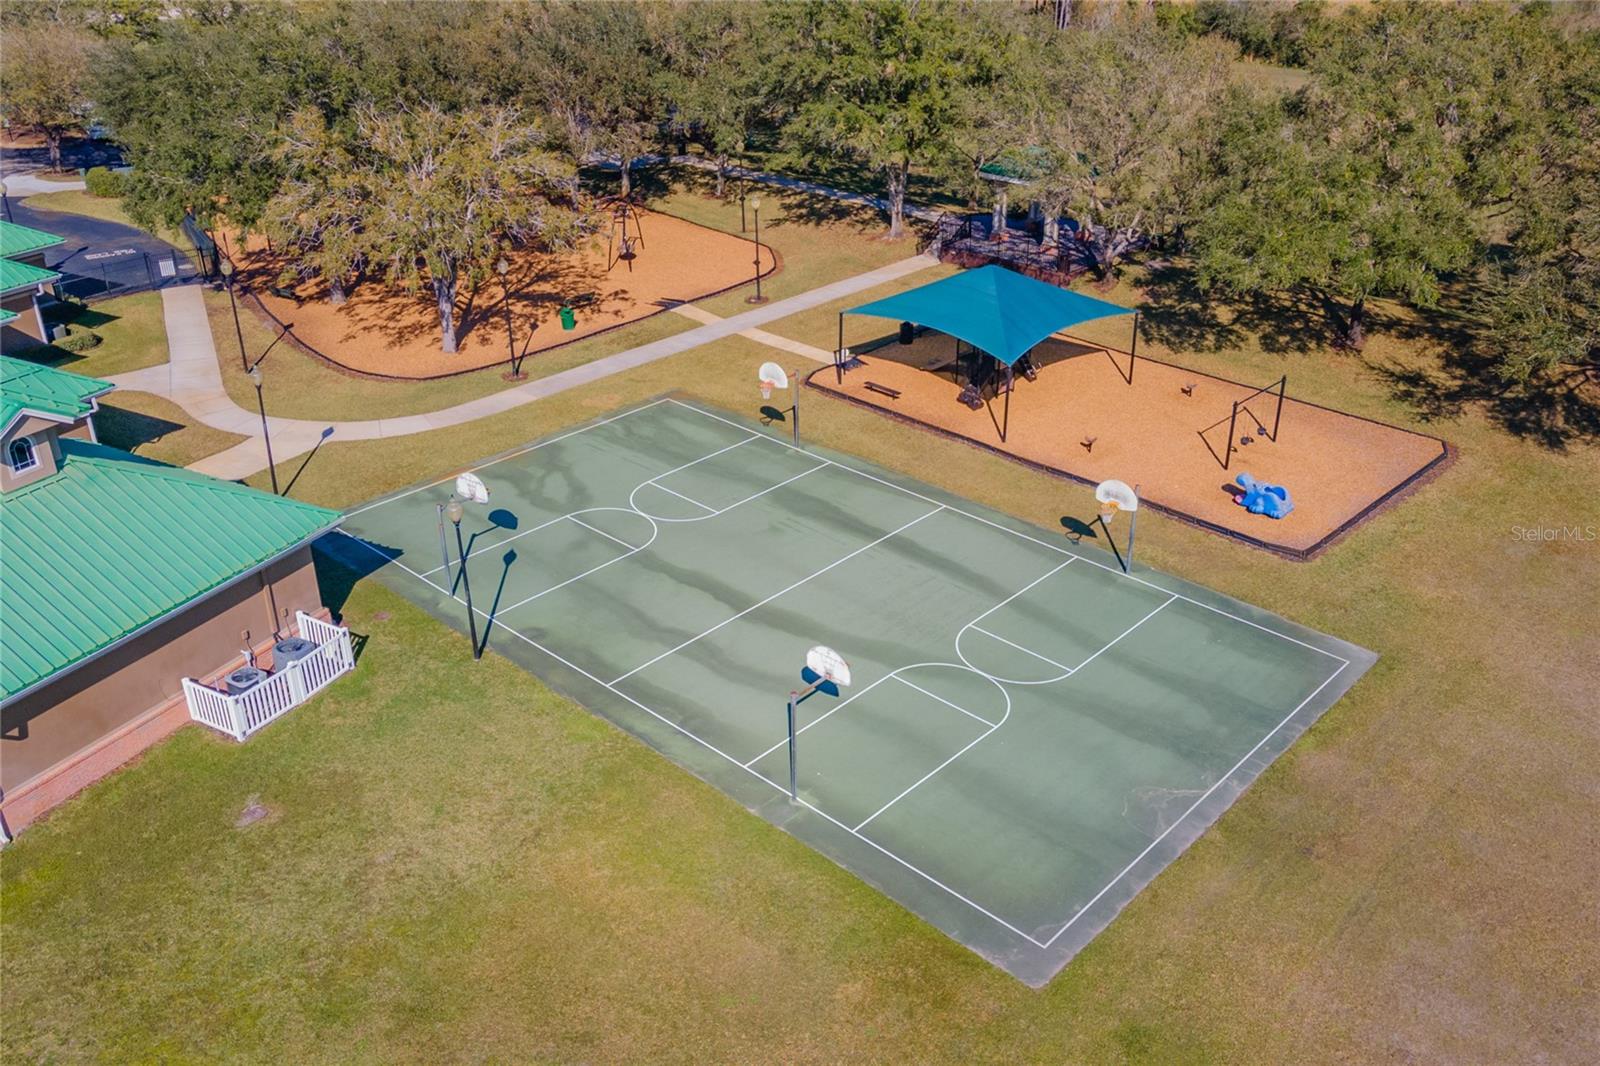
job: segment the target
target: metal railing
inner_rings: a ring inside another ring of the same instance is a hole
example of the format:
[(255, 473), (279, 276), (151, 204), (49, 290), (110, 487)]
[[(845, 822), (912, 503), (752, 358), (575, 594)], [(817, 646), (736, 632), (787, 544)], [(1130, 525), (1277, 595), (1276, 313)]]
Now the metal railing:
[(309, 699), (339, 677), (353, 669), (354, 654), (348, 629), (321, 621), (303, 612), (297, 612), (298, 632), (315, 645), (315, 649), (303, 657), (278, 667), (266, 680), (242, 694), (231, 695), (185, 677), (182, 683), (191, 718), (240, 741)]

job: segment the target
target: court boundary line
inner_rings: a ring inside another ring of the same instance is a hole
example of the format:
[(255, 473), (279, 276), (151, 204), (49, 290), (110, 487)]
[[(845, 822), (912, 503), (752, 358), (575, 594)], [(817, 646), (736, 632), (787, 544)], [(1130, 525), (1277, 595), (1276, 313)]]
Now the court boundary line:
[[(645, 483), (659, 490), (679, 498), (707, 512), (707, 517), (713, 516), (717, 513), (715, 509), (686, 495), (661, 484), (657, 481), (653, 480)], [(639, 486), (636, 486), (635, 492)]]
[(1343, 663), (1258, 742), (1159, 835), (1045, 942), (1040, 946), (1046, 950), (1159, 845), (1223, 784), (1227, 781), (1306, 706), (1350, 665)]
[(547, 439), (492, 457), (473, 466), (465, 467), (447, 476), (397, 491), (344, 513), (346, 517), (357, 515), (408, 497), (418, 492), (452, 481), (461, 473), (474, 472), (592, 430), (621, 420), (664, 403), (673, 402), (671, 397), (665, 396), (612, 416), (597, 420)]
[[(945, 504), (946, 509), (1074, 559), (1081, 560), (1124, 579), (1131, 580), (1268, 633), (1349, 665), (1349, 659), (1259, 623), (1169, 589), (1090, 557), (1042, 540), (956, 506)], [(841, 462), (813, 454), (777, 438), (751, 430), (729, 419), (668, 395), (666, 401), (737, 428), (783, 448), (801, 452), (819, 460), (930, 503), (942, 502), (921, 493)]]
[[(852, 827), (850, 827), (805, 799), (798, 799), (799, 804), (1041, 950), (1049, 950), (1056, 940), (1088, 913), (1106, 895), (1176, 829), (1184, 824), (1195, 811), (1215, 793), (1215, 791), (1231, 778), (1351, 664), (1351, 660), (1278, 631), (1272, 628), (1129, 574), (1125, 574), (1103, 563), (1073, 551), (1054, 545), (984, 517), (976, 515), (846, 464), (817, 455), (745, 427), (730, 420), (693, 406), (673, 397), (664, 397), (607, 419), (601, 420), (537, 444), (495, 458), (472, 469), (478, 470), (668, 402), (734, 427), (748, 435), (742, 440), (712, 454), (718, 454), (756, 439), (767, 440), (817, 461), (817, 465), (789, 480), (764, 490), (756, 497), (806, 475), (831, 465), (934, 505), (935, 508), (880, 538), (840, 559), (818, 572), (803, 579), (618, 678), (615, 682), (606, 682), (518, 630), (512, 627), (480, 608), (473, 609), (491, 627), (497, 626), (542, 653), (650, 715), (665, 725), (786, 795), (788, 790), (753, 768), (753, 764), (787, 742), (783, 741), (752, 759), (749, 764), (744, 763), (615, 686), (633, 674), (677, 652), (688, 645), (819, 575), (822, 573), (873, 547), (931, 516), (947, 510), (1067, 556), (1068, 559), (970, 623), (964, 628), (978, 628), (987, 635), (996, 636), (973, 624), (1078, 559), (1166, 594), (1169, 598), (1069, 673), (1080, 669), (1173, 602), (1180, 599), (1245, 625), (1253, 627), (1336, 660), (1341, 664), (1176, 819), (1154, 840), (1145, 849), (1111, 879), (1100, 891), (1073, 914), (1048, 940), (1041, 941)], [(915, 668), (917, 666), (941, 665), (973, 671), (999, 685), (1004, 692), (1004, 683), (1000, 679), (972, 667), (969, 664), (927, 663), (914, 664), (894, 670), (839, 704), (798, 731), (803, 732), (842, 709), (856, 698), (870, 691), (883, 681), (894, 678), (931, 696), (932, 694), (896, 676), (902, 670)], [(387, 563), (392, 563), (430, 587), (441, 592), (454, 602), (462, 602), (452, 593), (405, 564), (397, 557), (382, 551), (375, 545), (342, 529), (335, 531), (371, 551)], [(1000, 727), (1010, 717), (1010, 700), (1007, 692), (1007, 713), (1000, 723), (995, 724), (890, 802), (890, 806)], [(348, 515), (357, 515), (382, 505), (404, 499), (421, 490), (452, 480), (448, 476), (382, 499), (347, 513)], [(749, 497), (724, 509), (708, 514), (705, 518), (716, 517), (756, 496)], [(626, 555), (610, 560), (601, 566), (609, 564), (631, 556), (649, 545), (632, 550)], [(864, 826), (878, 816), (888, 805), (876, 812), (860, 825)], [(635, 487), (635, 493), (646, 484), (654, 484), (654, 478)], [(562, 585), (589, 575), (593, 570), (570, 580)], [(655, 520), (643, 512), (635, 512), (653, 522)], [(558, 521), (569, 516), (567, 514), (552, 520)], [(980, 721), (988, 721), (964, 711)], [(672, 470), (657, 476), (657, 478), (665, 477)], [(537, 595), (542, 595), (554, 589), (547, 589)], [(684, 497), (688, 502), (704, 505)], [(528, 534), (543, 526), (531, 528)], [(711, 457), (703, 456), (694, 463)], [(666, 490), (665, 486), (655, 485), (655, 487)], [(581, 521), (578, 524), (593, 529)], [(489, 546), (490, 549), (506, 541)]]

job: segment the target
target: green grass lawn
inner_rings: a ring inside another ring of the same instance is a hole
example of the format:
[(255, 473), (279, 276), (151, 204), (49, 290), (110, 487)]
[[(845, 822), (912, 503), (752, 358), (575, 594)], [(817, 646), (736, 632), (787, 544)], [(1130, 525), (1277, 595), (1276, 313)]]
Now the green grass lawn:
[[(240, 747), (192, 727), (34, 826), (7, 848), (0, 878), (6, 1021), (0, 1040), (6, 1059), (541, 1060), (1164, 1062), (1592, 1060), (1594, 1050), (1597, 780), (1600, 637), (1589, 590), (1600, 588), (1600, 542), (1528, 539), (1517, 527), (1600, 524), (1600, 446), (1577, 441), (1558, 451), (1510, 434), (1474, 407), (1422, 407), (1396, 389), (1397, 372), (1438, 373), (1441, 344), (1418, 318), (1394, 315), (1361, 356), (1297, 352), (1241, 310), (1227, 310), (1210, 331), (1172, 314), (1151, 327), (1189, 365), (1245, 378), (1289, 372), (1291, 394), (1446, 436), (1461, 452), (1444, 474), (1311, 563), (1290, 563), (1152, 514), (1139, 524), (1143, 560), (1379, 652), (1378, 666), (1046, 988), (1036, 993), (919, 922), (879, 893), (492, 654), (474, 666), (464, 640), (374, 582), (328, 573), (324, 589), (365, 644), (356, 674)], [(306, 470), (295, 496), (342, 506), (669, 389), (752, 416), (754, 369), (771, 351), (737, 336), (467, 427), (396, 440), (328, 444)], [(1093, 508), (1086, 490), (821, 396), (806, 403), (808, 436), (1030, 520), (1049, 533)], [(233, 819), (256, 796), (273, 814), (240, 830)]]
[(37, 346), (16, 352), (18, 356), (92, 377), (104, 377), (167, 363), (169, 356), (161, 297), (158, 292), (145, 292), (100, 301), (91, 305), (59, 304), (63, 313), (54, 319), (93, 331), (103, 337), (100, 345), (80, 353), (70, 352), (56, 345)]
[(185, 466), (242, 442), (244, 437), (210, 427), (196, 421), (172, 401), (147, 393), (119, 390), (101, 401), (99, 413), (95, 417), (96, 434), (102, 443), (174, 465)]

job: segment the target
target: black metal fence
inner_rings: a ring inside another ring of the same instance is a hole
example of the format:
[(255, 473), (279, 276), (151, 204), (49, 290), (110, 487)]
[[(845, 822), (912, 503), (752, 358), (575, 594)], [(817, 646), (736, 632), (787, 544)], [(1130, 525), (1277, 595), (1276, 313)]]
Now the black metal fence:
[(85, 301), (141, 291), (157, 290), (172, 285), (203, 279), (205, 275), (193, 256), (173, 249), (159, 255), (132, 248), (107, 252), (92, 252), (74, 256), (54, 267), (62, 276), (56, 287), (59, 292)]

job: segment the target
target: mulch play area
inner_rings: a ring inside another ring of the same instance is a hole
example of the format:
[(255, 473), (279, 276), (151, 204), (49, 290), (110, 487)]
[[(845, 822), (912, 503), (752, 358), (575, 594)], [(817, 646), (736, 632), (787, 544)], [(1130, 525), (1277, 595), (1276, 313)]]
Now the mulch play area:
[[(1270, 439), (1277, 402), (1276, 392), (1255, 394), (1237, 416), (1227, 470), (1223, 465), (1234, 401), (1249, 398), (1258, 388), (1141, 357), (1058, 336), (1035, 348), (1036, 381), (1016, 374), (1005, 441), (1001, 437), (1005, 397), (991, 395), (976, 411), (959, 401), (953, 337), (925, 331), (907, 345), (889, 342), (871, 350), (857, 349), (859, 357), (838, 383), (834, 367), (822, 367), (808, 378), (812, 387), (982, 446), (1034, 466), (1090, 484), (1113, 478), (1137, 485), (1145, 504), (1204, 527), (1293, 558), (1309, 558), (1445, 462), (1450, 449), (1439, 439), (1293, 399), (1290, 381), (1276, 440)], [(1249, 513), (1236, 500), (1241, 491), (1233, 480), (1240, 472), (1289, 489), (1295, 509), (1281, 520)]]
[[(617, 258), (620, 242), (609, 245), (604, 231), (585, 249), (564, 255), (520, 251), (509, 254), (510, 308), (517, 352), (530, 355), (659, 313), (676, 303), (697, 300), (754, 280), (756, 249), (752, 241), (658, 212), (639, 211), (637, 224), (630, 218), (629, 236), (642, 235), (631, 260)], [(354, 286), (343, 306), (332, 305), (320, 278), (285, 290), (278, 285), (283, 259), (268, 252), (264, 241), (254, 237), (237, 257), (239, 277), (263, 310), (279, 323), (293, 325), (292, 339), (323, 359), (358, 373), (392, 378), (423, 379), (448, 376), (509, 362), (508, 339), (500, 279), (494, 276), (474, 290), (464, 285), (457, 306), (459, 351), (451, 355), (441, 352), (439, 322), (430, 289), (407, 292), (376, 278)], [(762, 273), (769, 274), (777, 265), (771, 249), (760, 247)], [(575, 328), (563, 329), (559, 312), (564, 305), (575, 308)]]

